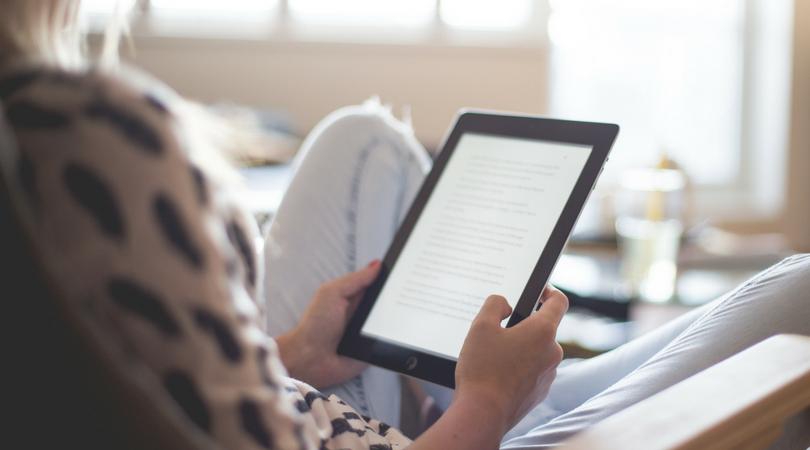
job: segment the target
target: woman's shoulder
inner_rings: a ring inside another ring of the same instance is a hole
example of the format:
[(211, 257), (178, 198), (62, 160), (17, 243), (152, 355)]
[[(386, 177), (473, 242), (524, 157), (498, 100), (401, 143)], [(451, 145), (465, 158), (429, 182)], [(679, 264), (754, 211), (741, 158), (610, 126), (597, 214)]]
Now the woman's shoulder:
[[(134, 69), (124, 68), (113, 71), (104, 70), (94, 67), (71, 70), (33, 61), (17, 61), (0, 65), (0, 98), (5, 104), (20, 96), (34, 95), (41, 90), (56, 93), (83, 95), (87, 97), (114, 94), (121, 98), (142, 100), (159, 112), (166, 112), (166, 108), (143, 86), (150, 84), (156, 86), (160, 84), (156, 79)], [(161, 91), (170, 90), (163, 84), (159, 89), (152, 89)], [(51, 100), (57, 100), (76, 97), (60, 97)]]
[(163, 127), (168, 111), (164, 104), (152, 95), (140, 91), (118, 77), (98, 70), (70, 71), (38, 64), (19, 64), (0, 69), (0, 97), (7, 120), (16, 134), (30, 130), (41, 131), (67, 129), (73, 127), (80, 129), (84, 123), (93, 123), (119, 129), (127, 138), (149, 152), (161, 152), (158, 128)]

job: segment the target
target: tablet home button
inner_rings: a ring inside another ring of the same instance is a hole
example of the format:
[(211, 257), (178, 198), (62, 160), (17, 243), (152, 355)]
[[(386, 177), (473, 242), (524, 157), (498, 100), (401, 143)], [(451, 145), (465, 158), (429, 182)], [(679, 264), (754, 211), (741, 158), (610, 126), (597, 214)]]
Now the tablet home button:
[(418, 359), (415, 357), (410, 357), (406, 362), (406, 367), (408, 370), (412, 370), (416, 367), (418, 363)]

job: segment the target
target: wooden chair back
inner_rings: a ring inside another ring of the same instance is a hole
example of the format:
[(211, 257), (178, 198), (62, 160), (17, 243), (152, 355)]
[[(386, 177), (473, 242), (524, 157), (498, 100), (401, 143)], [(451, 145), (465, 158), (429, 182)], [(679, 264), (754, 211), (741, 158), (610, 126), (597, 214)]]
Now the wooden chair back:
[(649, 398), (606, 419), (566, 442), (561, 448), (571, 450), (750, 450), (765, 448), (781, 435), (783, 421), (810, 407), (810, 337), (794, 335), (777, 335), (759, 343)]

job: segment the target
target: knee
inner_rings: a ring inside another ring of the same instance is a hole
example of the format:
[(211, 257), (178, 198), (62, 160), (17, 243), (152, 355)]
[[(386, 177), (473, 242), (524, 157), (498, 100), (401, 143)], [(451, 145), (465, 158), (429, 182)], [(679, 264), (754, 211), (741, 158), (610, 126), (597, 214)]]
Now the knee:
[(313, 135), (317, 132), (343, 134), (350, 133), (355, 136), (359, 135), (384, 139), (391, 139), (413, 134), (411, 127), (393, 117), (389, 109), (381, 105), (378, 99), (370, 99), (363, 104), (344, 107), (333, 112), (323, 119), (313, 131)]
[(810, 278), (810, 254), (795, 254), (784, 259), (774, 267), (777, 271), (787, 273), (796, 278), (801, 279), (806, 279)]
[(338, 152), (344, 156), (353, 151), (362, 151), (371, 146), (381, 146), (392, 149), (396, 155), (411, 159), (415, 158), (422, 165), (429, 165), (430, 157), (414, 136), (411, 126), (400, 121), (393, 117), (389, 108), (381, 105), (378, 99), (373, 98), (360, 105), (350, 106), (339, 109), (330, 114), (317, 125), (307, 138), (302, 146), (302, 152), (307, 152), (316, 148), (324, 148), (324, 151)]
[(810, 284), (810, 254), (797, 254), (786, 258), (777, 265), (779, 272), (784, 273), (786, 277), (802, 284)]
[(798, 254), (786, 258), (780, 262), (755, 277), (753, 283), (749, 284), (748, 290), (756, 292), (764, 291), (771, 292), (778, 292), (780, 298), (791, 298), (797, 296), (804, 298), (805, 293), (810, 291), (810, 254)]

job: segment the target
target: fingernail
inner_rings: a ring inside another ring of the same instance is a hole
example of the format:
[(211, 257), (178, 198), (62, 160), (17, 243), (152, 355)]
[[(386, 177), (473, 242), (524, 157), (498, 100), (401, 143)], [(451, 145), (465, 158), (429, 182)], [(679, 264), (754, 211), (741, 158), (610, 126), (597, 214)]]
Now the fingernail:
[(370, 268), (376, 266), (382, 262), (378, 259), (376, 259), (372, 261), (367, 265), (367, 268)]

